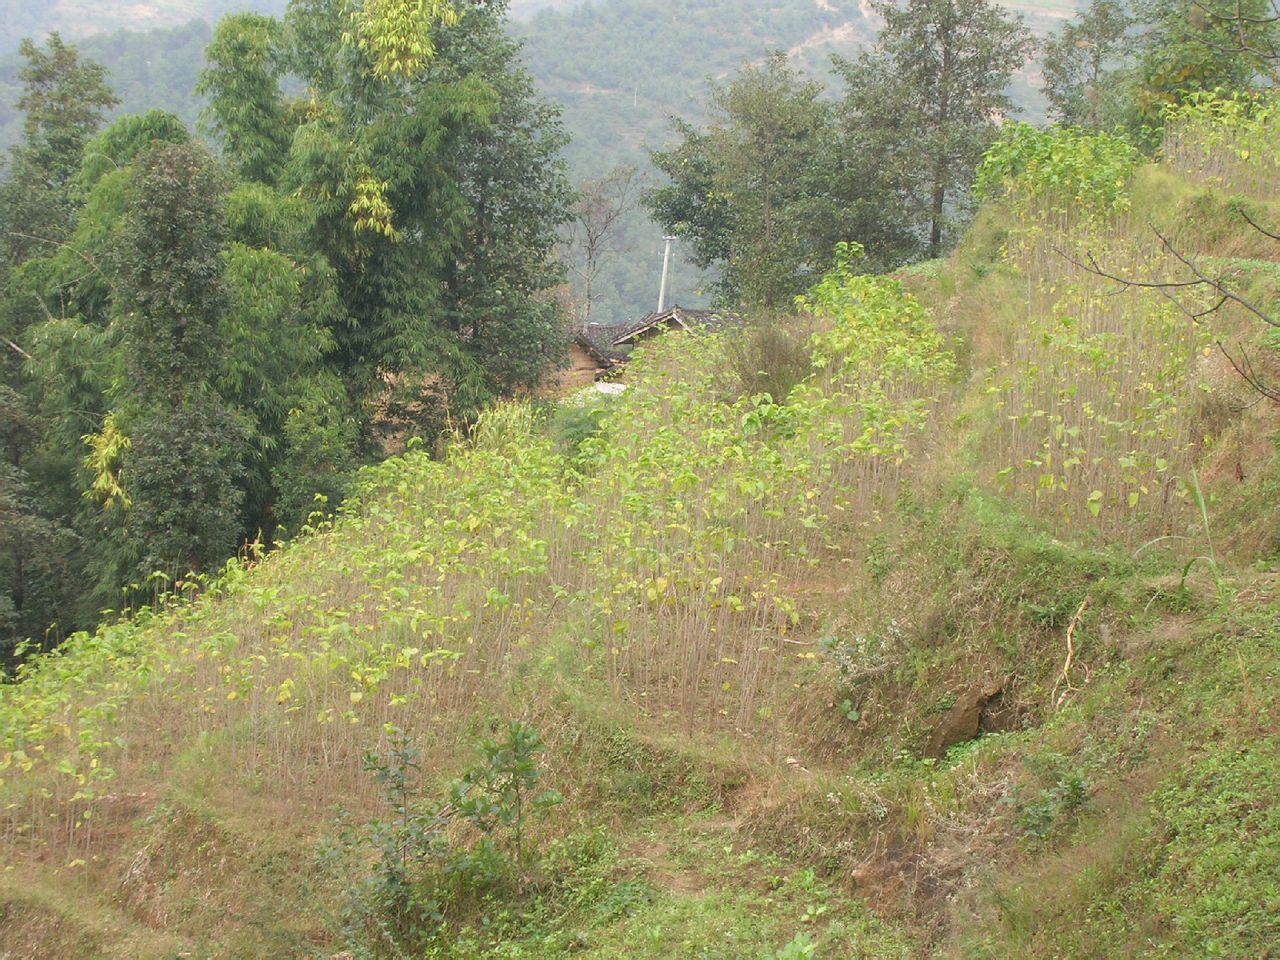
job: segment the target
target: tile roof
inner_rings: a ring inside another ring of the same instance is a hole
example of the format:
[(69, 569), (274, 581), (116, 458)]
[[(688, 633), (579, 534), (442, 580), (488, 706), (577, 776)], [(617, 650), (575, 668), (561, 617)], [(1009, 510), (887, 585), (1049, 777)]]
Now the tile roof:
[(676, 306), (661, 313), (654, 313), (617, 328), (613, 343), (617, 345), (628, 341), (649, 329), (668, 324), (673, 324), (687, 330), (701, 332), (713, 331), (742, 325), (742, 318), (728, 311), (689, 309)]
[(743, 321), (739, 316), (728, 311), (688, 309), (676, 306), (661, 313), (654, 313), (628, 323), (617, 325), (591, 323), (576, 329), (574, 338), (592, 357), (605, 366), (614, 366), (626, 362), (637, 337), (644, 332), (665, 325), (693, 332), (706, 332), (742, 326)]

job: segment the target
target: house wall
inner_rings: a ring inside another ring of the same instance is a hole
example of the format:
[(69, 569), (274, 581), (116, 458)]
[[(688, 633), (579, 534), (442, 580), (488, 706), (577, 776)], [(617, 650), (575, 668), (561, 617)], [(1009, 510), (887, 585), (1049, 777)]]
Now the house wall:
[(556, 383), (557, 390), (570, 391), (591, 386), (602, 369), (601, 365), (579, 343), (572, 343), (569, 352), (570, 366), (559, 373)]

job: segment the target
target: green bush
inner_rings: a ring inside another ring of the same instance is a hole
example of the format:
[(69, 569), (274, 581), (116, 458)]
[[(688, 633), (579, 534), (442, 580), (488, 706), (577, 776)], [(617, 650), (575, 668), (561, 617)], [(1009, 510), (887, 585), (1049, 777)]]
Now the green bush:
[[(406, 733), (392, 726), (387, 752), (366, 754), (365, 769), (382, 789), (389, 816), (358, 828), (344, 821), (336, 842), (322, 850), (322, 860), (347, 879), (347, 894), (340, 912), (341, 931), (349, 947), (367, 956), (402, 955), (408, 950), (421, 950), (446, 932), (446, 917), (468, 903), (488, 912), (494, 905), (490, 895), (529, 863), (523, 837), (530, 813), (561, 803), (558, 793), (536, 789), (542, 776), (537, 757), (545, 745), (536, 731), (524, 722), (511, 721), (503, 738), (485, 739), (476, 747), (480, 759), (449, 786), (447, 802), (431, 804), (424, 798), (420, 753)], [(449, 831), (459, 820), (480, 833), (478, 842), (460, 845)], [(360, 875), (371, 854), (375, 857), (372, 869)]]

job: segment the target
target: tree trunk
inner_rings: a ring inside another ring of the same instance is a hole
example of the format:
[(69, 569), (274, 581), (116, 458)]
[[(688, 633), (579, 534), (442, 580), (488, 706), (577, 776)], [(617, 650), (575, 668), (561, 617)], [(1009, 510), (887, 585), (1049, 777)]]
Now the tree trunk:
[(942, 234), (946, 195), (947, 162), (946, 155), (947, 147), (945, 138), (951, 113), (950, 95), (955, 67), (952, 31), (952, 24), (948, 15), (941, 23), (938, 38), (941, 48), (941, 64), (938, 79), (938, 91), (939, 99), (936, 116), (939, 153), (934, 160), (931, 206), (929, 253), (931, 260), (940, 257), (942, 246)]
[(945, 202), (945, 186), (944, 177), (940, 170), (935, 175), (932, 195), (930, 239), (929, 244), (929, 255), (931, 259), (937, 259), (941, 254), (942, 230)]

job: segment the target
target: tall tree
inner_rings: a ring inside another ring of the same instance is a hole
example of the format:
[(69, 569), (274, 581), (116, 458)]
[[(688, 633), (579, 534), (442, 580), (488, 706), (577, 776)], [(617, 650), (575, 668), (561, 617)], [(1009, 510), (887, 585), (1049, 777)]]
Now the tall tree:
[(993, 138), (1000, 119), (1014, 111), (1006, 91), (1015, 70), (1022, 66), (1033, 48), (1031, 36), (1020, 17), (1007, 12), (988, 0), (907, 0), (903, 5), (881, 0), (874, 7), (886, 22), (874, 48), (839, 66), (847, 84), (846, 104), (861, 130), (882, 144), (885, 155), (903, 158), (894, 166), (913, 170), (910, 191), (923, 214), (929, 257), (939, 257), (955, 211), (964, 207), (980, 157)]
[(871, 251), (879, 267), (899, 262), (902, 239), (892, 219), (884, 216), (884, 207), (892, 207), (890, 185), (869, 157), (849, 150), (837, 110), (822, 95), (822, 86), (802, 75), (780, 54), (757, 66), (748, 66), (711, 94), (712, 120), (705, 130), (677, 123), (681, 143), (652, 157), (669, 181), (646, 195), (645, 202), (658, 222), (689, 240), (695, 264), (722, 270), (721, 291), (725, 298), (753, 308), (783, 309), (826, 269), (838, 241), (859, 241)]
[(107, 82), (107, 73), (102, 65), (81, 59), (75, 47), (67, 45), (56, 31), (48, 36), (43, 50), (30, 39), (22, 41), (19, 54), (27, 61), (18, 74), (23, 91), (17, 107), (25, 113), (23, 147), (46, 180), (64, 186), (78, 169), (84, 144), (101, 124), (105, 111), (119, 102)]
[[(0, 636), (37, 633), (73, 607), (41, 585), (70, 586), (89, 611), (118, 603), (120, 588), (160, 570), (171, 576), (215, 568), (246, 538), (305, 520), (317, 493), (337, 499), (359, 460), (384, 452), (379, 443), (398, 403), (409, 414), (395, 424), (401, 437), (431, 430), (433, 408), (465, 416), (491, 397), (534, 384), (563, 354), (564, 324), (549, 291), (564, 279), (552, 249), (572, 197), (559, 155), (565, 140), (557, 110), (537, 94), (504, 27), (505, 3), (488, 0), (293, 0), (284, 23), (252, 15), (231, 17), (219, 27), (201, 85), (223, 156), (215, 160), (173, 116), (158, 112), (121, 119), (94, 138), (97, 118), (111, 98), (56, 37), (47, 52), (29, 46), (28, 138), (22, 160), (56, 155), (56, 166), (10, 178), (6, 223), (52, 225), (21, 251), (1, 250), (0, 362), (17, 391), (0, 397)], [(286, 70), (311, 86), (304, 100), (286, 100), (279, 86)], [(63, 216), (32, 216), (31, 197), (55, 199)], [(72, 544), (71, 565), (56, 576), (59, 544)]]
[(209, 155), (197, 144), (157, 144), (139, 158), (129, 189), (116, 249), (115, 321), (126, 341), (130, 377), (129, 394), (145, 403), (162, 403), (182, 397), (206, 383), (220, 356), (219, 324), (227, 308), (222, 256), (226, 238), (224, 211), (226, 185)]
[(631, 210), (638, 180), (638, 171), (632, 165), (623, 165), (615, 168), (602, 177), (586, 180), (578, 186), (576, 198), (571, 209), (571, 217), (565, 229), (565, 248), (573, 272), (582, 284), (583, 308), (581, 323), (590, 323), (596, 281), (608, 257), (615, 252), (620, 227), (625, 217)]
[[(821, 98), (821, 85), (802, 76), (782, 55), (776, 55), (761, 66), (747, 66), (726, 84), (713, 89), (710, 99), (714, 118), (706, 136), (654, 157), (657, 167), (672, 178), (672, 185), (653, 192), (650, 202), (659, 220), (682, 232), (678, 213), (692, 208), (725, 205), (727, 236), (705, 243), (696, 235), (690, 237), (698, 264), (710, 265), (712, 253), (728, 248), (722, 263), (725, 289), (746, 306), (774, 309), (786, 306), (807, 285), (806, 274), (818, 274), (831, 255), (831, 249), (813, 249), (811, 225), (827, 199), (822, 170), (832, 147), (830, 106)], [(681, 168), (705, 169), (707, 165), (689, 154), (709, 147), (713, 172), (703, 198), (686, 196)]]
[(287, 17), (292, 69), (311, 83), (314, 105), (295, 136), (286, 183), (312, 204), (314, 244), (333, 266), (348, 321), (335, 329), (336, 359), (355, 394), (368, 404), (395, 412), (394, 432), (431, 431), (444, 425), (444, 407), (466, 416), (488, 397), (535, 381), (563, 351), (563, 325), (545, 290), (560, 280), (550, 253), (570, 196), (558, 153), (564, 141), (557, 111), (535, 95), (531, 79), (518, 63), (518, 48), (502, 30), (506, 3), (472, 0), (454, 5), (455, 16), (436, 21), (428, 55), (412, 66), (380, 67), (371, 45), (357, 43), (343, 26), (336, 0), (294, 0)]
[(130, 445), (123, 467), (124, 491), (130, 501), (126, 524), (130, 550), (137, 558), (137, 572), (144, 576), (158, 569), (174, 576), (212, 566), (232, 552), (240, 534), (241, 479), (246, 431), (242, 421), (219, 396), (213, 383), (225, 355), (221, 329), (230, 305), (224, 275), (225, 223), (225, 183), (207, 152), (195, 144), (159, 144), (152, 147), (137, 160), (117, 241), (115, 310), (130, 377), (119, 400)]
[(270, 184), (276, 183), (287, 159), (294, 131), (279, 87), (284, 68), (281, 46), (283, 30), (279, 20), (256, 14), (244, 13), (225, 17), (217, 26), (213, 40), (206, 52), (208, 65), (199, 78), (195, 93), (210, 99), (205, 118), (222, 142), (225, 153), (242, 179)]
[(27, 272), (50, 275), (37, 261), (64, 253), (82, 197), (75, 179), (84, 147), (115, 100), (100, 65), (81, 60), (76, 50), (53, 33), (42, 47), (29, 40), (22, 42), (21, 96), (17, 105), (25, 113), (22, 140), (12, 151), (0, 188), (0, 312), (0, 488), (0, 649), (0, 656), (22, 639), (45, 640), (56, 623), (62, 633), (82, 626), (84, 591), (77, 589), (83, 569), (67, 516), (62, 467), (76, 458), (49, 456), (46, 450), (58, 424), (43, 417), (43, 406), (54, 393), (34, 372), (39, 353), (31, 330), (50, 315), (44, 297), (48, 285), (23, 276)]
[(455, 86), (482, 83), (492, 91), (496, 106), (483, 122), (473, 123), (464, 140), (458, 141), (448, 163), (467, 208), (466, 225), (447, 270), (442, 308), (448, 325), (465, 345), (471, 364), (482, 373), (481, 391), (472, 397), (459, 396), (464, 416), (492, 397), (534, 386), (565, 357), (567, 346), (564, 318), (550, 291), (565, 281), (564, 267), (553, 254), (560, 228), (569, 219), (572, 194), (561, 153), (568, 141), (557, 107), (537, 94), (533, 78), (520, 62), (520, 46), (507, 35), (506, 0), (470, 0), (455, 5), (460, 16), (457, 24), (440, 32), (437, 54), (428, 69), (429, 77)]
[(69, 231), (73, 215), (72, 180), (79, 168), (84, 145), (102, 122), (104, 112), (118, 102), (106, 81), (106, 70), (99, 64), (81, 60), (76, 49), (53, 32), (41, 48), (28, 38), (19, 49), (25, 61), (18, 78), (23, 90), (17, 106), (24, 113), (23, 140), (12, 152), (8, 175), (0, 190), (0, 250), (10, 267), (46, 251), (49, 245), (63, 240)]
[(1094, 0), (1088, 8), (1066, 23), (1045, 42), (1043, 52), (1044, 92), (1050, 104), (1050, 116), (1060, 123), (1097, 129), (1113, 123), (1121, 116), (1123, 108), (1117, 101), (1117, 94), (1132, 94), (1127, 84), (1116, 84), (1117, 74), (1134, 51), (1134, 43), (1130, 33), (1134, 23), (1124, 6), (1116, 0)]

